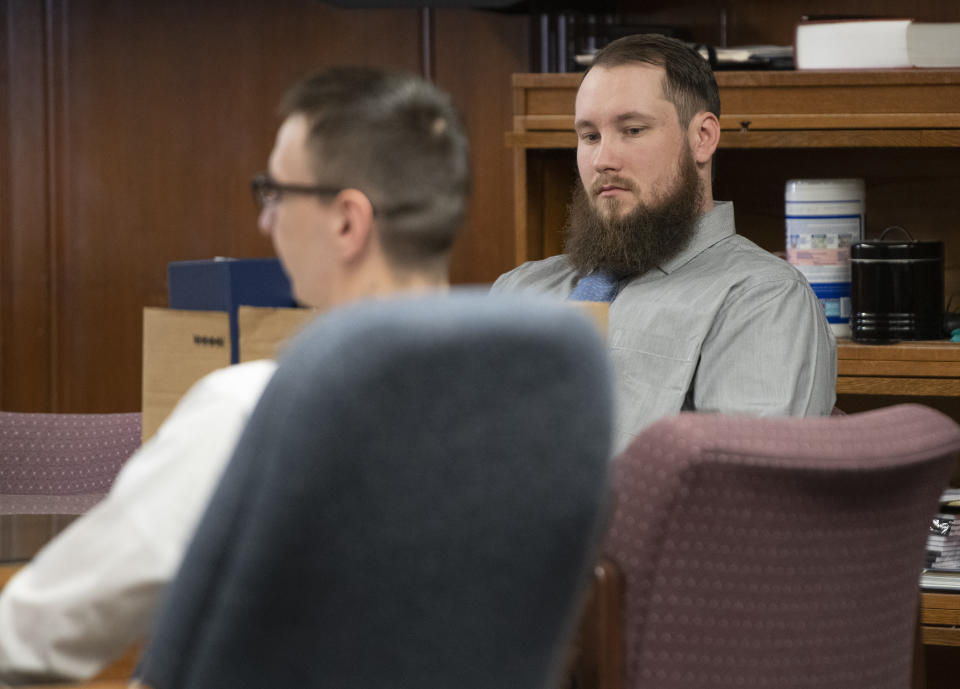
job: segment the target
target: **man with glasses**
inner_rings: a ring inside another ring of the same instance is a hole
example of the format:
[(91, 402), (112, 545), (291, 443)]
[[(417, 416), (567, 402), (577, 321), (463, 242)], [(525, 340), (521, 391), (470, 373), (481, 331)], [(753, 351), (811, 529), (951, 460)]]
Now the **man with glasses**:
[[(465, 211), (469, 189), (468, 143), (457, 115), (445, 94), (419, 78), (363, 68), (342, 68), (325, 71), (296, 84), (282, 103), (283, 119), (267, 169), (252, 180), (261, 231), (270, 236), (300, 302), (328, 310), (358, 299), (446, 287), (449, 253)], [(191, 535), (250, 413), (276, 366), (269, 360), (224, 368), (204, 378), (190, 390), (155, 436), (134, 455), (119, 474), (109, 495), (49, 545), (0, 592), (0, 684), (89, 678), (143, 635), (163, 589), (175, 573)]]

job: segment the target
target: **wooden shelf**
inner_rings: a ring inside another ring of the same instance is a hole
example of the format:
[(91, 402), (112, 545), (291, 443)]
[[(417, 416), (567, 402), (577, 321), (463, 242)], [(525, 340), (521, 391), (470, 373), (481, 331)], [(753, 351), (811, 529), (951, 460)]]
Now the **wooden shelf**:
[(838, 366), (837, 393), (842, 394), (908, 395), (929, 396), (960, 397), (960, 344), (943, 341), (927, 341), (905, 342), (889, 345), (864, 345), (855, 343), (847, 339), (840, 339), (838, 343)]
[[(913, 69), (903, 70), (759, 71), (717, 72), (722, 106), (720, 147), (726, 149), (911, 148), (960, 148), (960, 69)], [(516, 262), (545, 257), (556, 249), (556, 241), (544, 232), (544, 205), (566, 204), (567, 193), (555, 193), (553, 198), (543, 200), (543, 166), (528, 164), (540, 151), (576, 149), (576, 139), (573, 128), (575, 98), (581, 74), (513, 74), (514, 107), (513, 128), (506, 135), (506, 144), (514, 149)]]
[[(723, 106), (721, 147), (955, 147), (960, 146), (960, 70), (954, 69), (909, 70), (722, 72), (716, 74)], [(529, 136), (534, 133), (572, 132), (575, 95), (581, 78), (580, 74), (517, 74), (513, 75), (514, 100), (514, 127), (508, 138), (510, 145), (522, 147), (575, 147), (576, 139)]]
[(920, 606), (922, 640), (925, 645), (935, 645), (960, 646), (960, 593), (936, 593), (923, 591)]

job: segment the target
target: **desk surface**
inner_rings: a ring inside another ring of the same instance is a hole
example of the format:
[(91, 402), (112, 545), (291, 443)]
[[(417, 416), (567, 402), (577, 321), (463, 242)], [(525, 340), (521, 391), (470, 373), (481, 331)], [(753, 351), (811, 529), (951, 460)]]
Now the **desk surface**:
[(960, 344), (944, 340), (903, 342), (889, 345), (867, 345), (855, 343), (846, 338), (838, 340), (838, 370), (837, 393), (854, 394), (914, 395), (960, 397)]

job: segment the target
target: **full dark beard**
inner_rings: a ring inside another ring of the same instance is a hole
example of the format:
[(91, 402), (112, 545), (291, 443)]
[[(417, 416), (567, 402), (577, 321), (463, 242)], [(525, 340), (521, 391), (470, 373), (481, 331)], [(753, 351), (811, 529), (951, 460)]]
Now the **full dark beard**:
[(576, 185), (568, 211), (564, 250), (577, 273), (584, 276), (597, 269), (608, 270), (619, 276), (640, 275), (675, 256), (687, 246), (695, 233), (702, 206), (700, 181), (692, 155), (689, 151), (681, 162), (679, 177), (675, 189), (655, 206), (637, 205), (632, 211), (621, 217), (603, 217), (589, 200), (582, 184)]

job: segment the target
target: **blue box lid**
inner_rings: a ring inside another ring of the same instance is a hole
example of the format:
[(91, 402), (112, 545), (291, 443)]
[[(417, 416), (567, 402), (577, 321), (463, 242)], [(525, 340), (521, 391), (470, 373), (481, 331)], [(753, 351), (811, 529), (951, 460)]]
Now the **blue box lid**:
[(168, 289), (169, 307), (174, 309), (227, 311), (229, 315), (231, 340), (231, 364), (239, 361), (238, 340), (237, 309), (239, 305), (270, 307), (296, 307), (297, 303), (293, 297), (289, 281), (278, 259), (273, 258), (243, 259), (218, 258), (207, 260), (176, 261), (168, 263)]

